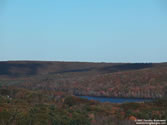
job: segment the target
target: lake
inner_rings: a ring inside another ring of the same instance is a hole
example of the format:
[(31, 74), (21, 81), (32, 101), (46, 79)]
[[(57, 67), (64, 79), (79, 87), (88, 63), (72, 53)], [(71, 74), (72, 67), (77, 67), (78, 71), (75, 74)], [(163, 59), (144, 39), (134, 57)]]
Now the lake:
[(104, 102), (117, 103), (132, 102), (141, 102), (152, 101), (152, 99), (148, 99), (136, 98), (113, 98), (103, 97), (99, 97), (85, 96), (80, 96), (78, 97), (84, 98), (89, 100), (93, 100), (101, 102)]

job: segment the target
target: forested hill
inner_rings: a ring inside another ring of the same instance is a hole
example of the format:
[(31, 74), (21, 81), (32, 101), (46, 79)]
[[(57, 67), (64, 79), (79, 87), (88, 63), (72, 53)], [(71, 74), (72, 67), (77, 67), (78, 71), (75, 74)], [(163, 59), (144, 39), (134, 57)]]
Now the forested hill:
[(124, 71), (140, 69), (149, 68), (155, 66), (157, 66), (150, 63), (97, 63), (79, 62), (51, 62), (33, 61), (10, 61), (6, 62), (0, 62), (0, 75), (15, 76), (28, 76), (32, 75), (49, 74), (63, 73), (74, 72), (89, 72), (93, 71), (97, 73), (111, 73), (120, 71)]
[(52, 90), (66, 93), (76, 95), (106, 96), (109, 97), (125, 97), (152, 98), (156, 98), (165, 97), (167, 94), (167, 63), (155, 63), (157, 64), (151, 63), (100, 63), (78, 62), (70, 62), (32, 61), (5, 61), (0, 63), (0, 86), (5, 86), (18, 87), (36, 90), (43, 89)]

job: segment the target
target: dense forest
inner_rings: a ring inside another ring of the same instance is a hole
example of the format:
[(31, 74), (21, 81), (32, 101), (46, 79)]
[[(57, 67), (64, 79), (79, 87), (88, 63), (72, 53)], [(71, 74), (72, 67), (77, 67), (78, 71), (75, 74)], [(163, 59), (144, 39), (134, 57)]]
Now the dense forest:
[(96, 101), (90, 100), (85, 99), (74, 96), (69, 96), (64, 93), (53, 91), (42, 90), (36, 91), (24, 89), (7, 87), (0, 88), (0, 124), (3, 125), (136, 125), (134, 120), (139, 119), (167, 119), (167, 99), (161, 99), (150, 102), (130, 103), (115, 104), (109, 103), (101, 103)]
[(52, 90), (64, 92), (68, 94), (75, 95), (100, 96), (113, 97), (123, 97), (146, 98), (161, 98), (167, 96), (167, 63), (122, 63), (93, 63), (71, 62), (58, 62), (22, 61), (11, 61), (7, 62), (0, 62), (0, 86), (10, 86), (29, 89), (32, 90)]
[[(59, 62), (22, 61), (10, 61), (8, 62), (0, 62), (0, 125), (135, 125), (134, 119), (167, 119), (167, 63), (105, 63)], [(115, 104), (113, 103), (101, 103), (97, 101), (89, 100), (77, 97), (76, 95), (98, 96), (132, 98), (152, 98), (155, 100), (150, 102), (130, 103)]]

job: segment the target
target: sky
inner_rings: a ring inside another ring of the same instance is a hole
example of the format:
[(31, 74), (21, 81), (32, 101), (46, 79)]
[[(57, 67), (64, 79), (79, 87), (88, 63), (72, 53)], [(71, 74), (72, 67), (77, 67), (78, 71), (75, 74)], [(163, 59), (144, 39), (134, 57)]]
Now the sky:
[(13, 60), (31, 60), (54, 61), (72, 61), (95, 62), (167, 62), (167, 0), (0, 0), (0, 61)]

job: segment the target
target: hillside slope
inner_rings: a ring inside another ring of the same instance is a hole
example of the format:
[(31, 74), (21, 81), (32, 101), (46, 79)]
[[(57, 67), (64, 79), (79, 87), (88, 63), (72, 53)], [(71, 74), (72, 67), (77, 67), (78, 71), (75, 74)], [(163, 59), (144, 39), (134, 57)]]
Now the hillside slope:
[(159, 98), (167, 96), (167, 63), (158, 63), (154, 64), (150, 63), (97, 63), (75, 62), (53, 62), (31, 61), (11, 61), (7, 62), (0, 62), (0, 86), (14, 86), (36, 90), (43, 89), (59, 91), (74, 95), (102, 96), (113, 97), (118, 97), (151, 98)]

